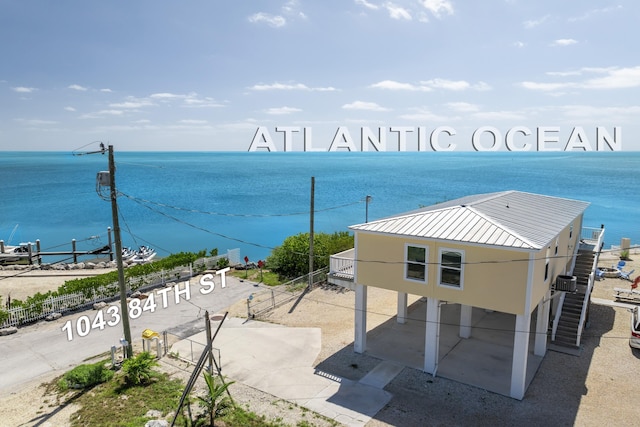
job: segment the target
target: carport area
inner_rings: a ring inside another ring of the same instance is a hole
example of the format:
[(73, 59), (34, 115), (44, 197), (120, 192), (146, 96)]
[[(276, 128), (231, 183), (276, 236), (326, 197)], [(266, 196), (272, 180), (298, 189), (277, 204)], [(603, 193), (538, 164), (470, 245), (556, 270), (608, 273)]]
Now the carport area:
[[(481, 388), (506, 396), (510, 396), (511, 378), (514, 344), (515, 315), (485, 310), (474, 307), (472, 311), (472, 329), (470, 338), (460, 338), (460, 305), (443, 303), (441, 307), (438, 358), (436, 376), (442, 377)], [(367, 332), (366, 354), (420, 370), (424, 370), (424, 353), (427, 304), (424, 298), (416, 301), (408, 307), (406, 322), (402, 324), (394, 317), (377, 327)], [(535, 333), (531, 331), (529, 338), (529, 347), (526, 376), (526, 387), (529, 386), (543, 359), (533, 354)], [(535, 325), (536, 309), (531, 323)]]

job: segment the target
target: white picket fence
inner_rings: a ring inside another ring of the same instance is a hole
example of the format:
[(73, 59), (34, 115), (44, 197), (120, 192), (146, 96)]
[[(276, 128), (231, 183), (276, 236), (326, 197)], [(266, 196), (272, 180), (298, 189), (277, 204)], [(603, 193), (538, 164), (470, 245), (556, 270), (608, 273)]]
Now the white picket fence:
[[(94, 303), (115, 298), (119, 295), (119, 285), (117, 281), (106, 286), (101, 287), (93, 291), (91, 296), (86, 296), (82, 293), (68, 294), (49, 298), (38, 304), (33, 304), (27, 307), (18, 307), (7, 310), (9, 317), (0, 327), (16, 326), (44, 319), (54, 313), (63, 313), (93, 305)], [(195, 261), (192, 265), (177, 267), (171, 270), (165, 270), (147, 275), (131, 278), (126, 283), (127, 291), (138, 290), (143, 291), (151, 288), (163, 286), (171, 282), (177, 282), (191, 278), (199, 271), (215, 267), (221, 258), (227, 258), (231, 265), (240, 264), (239, 249), (230, 250), (224, 255), (202, 258)]]

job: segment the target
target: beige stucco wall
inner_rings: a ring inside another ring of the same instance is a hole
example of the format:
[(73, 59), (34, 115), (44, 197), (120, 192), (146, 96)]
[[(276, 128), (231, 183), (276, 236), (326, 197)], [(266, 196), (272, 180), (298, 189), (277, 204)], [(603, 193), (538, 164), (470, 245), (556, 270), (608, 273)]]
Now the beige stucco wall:
[[(533, 286), (528, 311), (531, 312), (545, 295), (547, 291), (553, 283), (558, 275), (566, 274), (572, 263), (574, 253), (579, 244), (583, 217), (579, 216), (573, 223), (573, 232), (569, 224), (559, 235), (558, 238), (558, 250), (556, 255), (555, 249), (556, 245), (556, 240), (551, 241), (547, 247), (543, 249), (535, 255), (535, 262)], [(549, 248), (549, 273), (546, 281), (544, 277), (545, 266), (547, 255), (547, 248)]]
[[(358, 284), (383, 288), (431, 298), (514, 314), (530, 314), (546, 294), (556, 276), (565, 273), (579, 239), (582, 225), (582, 216), (574, 221), (572, 236), (569, 238), (569, 225), (562, 231), (558, 239), (558, 254), (555, 253), (556, 240), (550, 241), (549, 274), (545, 281), (545, 265), (547, 261), (547, 248), (532, 254), (528, 251), (503, 249), (479, 245), (467, 245), (363, 232), (356, 232), (357, 251), (356, 280)], [(464, 272), (462, 289), (438, 286), (439, 252), (440, 248), (446, 248), (464, 251)], [(405, 246), (408, 244), (428, 247), (428, 263), (426, 284), (405, 279)], [(527, 296), (528, 271), (531, 257), (534, 258), (533, 283), (529, 300)]]
[[(372, 286), (469, 305), (510, 313), (521, 314), (525, 309), (525, 288), (529, 256), (527, 252), (488, 248), (483, 246), (472, 246), (366, 233), (360, 232), (357, 236), (357, 283), (368, 286)], [(464, 273), (462, 289), (441, 286), (437, 284), (438, 277), (439, 249), (444, 248), (464, 251)], [(405, 243), (429, 247), (426, 284), (412, 281), (405, 278)]]

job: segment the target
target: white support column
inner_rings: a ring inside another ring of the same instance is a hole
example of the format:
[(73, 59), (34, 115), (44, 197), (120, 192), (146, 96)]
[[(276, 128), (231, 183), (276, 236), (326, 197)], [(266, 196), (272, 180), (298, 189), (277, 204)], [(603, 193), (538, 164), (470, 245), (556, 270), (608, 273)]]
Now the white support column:
[(537, 356), (543, 356), (546, 354), (547, 344), (547, 335), (549, 324), (550, 300), (551, 292), (549, 289), (543, 298), (539, 303), (537, 310), (536, 332), (534, 346), (534, 354)]
[(427, 298), (426, 311), (425, 341), (424, 358), (424, 371), (435, 376), (436, 374), (438, 364), (439, 342), (440, 314), (440, 300), (432, 298)]
[(354, 349), (355, 353), (363, 353), (366, 349), (366, 333), (367, 329), (366, 322), (367, 298), (367, 287), (360, 284), (356, 284), (355, 306)]
[(526, 377), (529, 341), (530, 323), (530, 314), (516, 315), (514, 340), (514, 344), (512, 368), (510, 396), (516, 399), (522, 400), (524, 396), (526, 387)]
[(462, 338), (470, 338), (471, 336), (472, 313), (473, 307), (468, 305), (461, 305), (460, 318), (460, 325), (459, 336)]
[(406, 323), (406, 320), (408, 312), (407, 297), (407, 293), (403, 292), (398, 292), (397, 297), (397, 323), (402, 324)]

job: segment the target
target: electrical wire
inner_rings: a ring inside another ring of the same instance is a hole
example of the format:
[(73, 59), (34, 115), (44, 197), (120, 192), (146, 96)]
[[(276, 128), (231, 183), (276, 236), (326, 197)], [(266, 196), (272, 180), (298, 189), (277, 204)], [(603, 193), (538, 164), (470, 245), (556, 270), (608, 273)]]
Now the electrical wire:
[[(137, 198), (122, 192), (118, 191), (118, 194), (123, 196), (131, 200), (141, 203), (146, 203), (171, 209), (193, 213), (197, 213), (209, 215), (232, 217), (258, 217), (262, 218), (269, 217), (281, 217), (305, 215), (309, 215), (309, 211), (304, 212), (300, 212), (280, 214), (235, 214), (205, 211), (189, 208), (184, 208), (144, 199)], [(363, 199), (359, 201), (332, 207), (316, 210), (314, 210), (314, 213), (319, 213), (351, 206), (358, 204), (363, 203)]]

